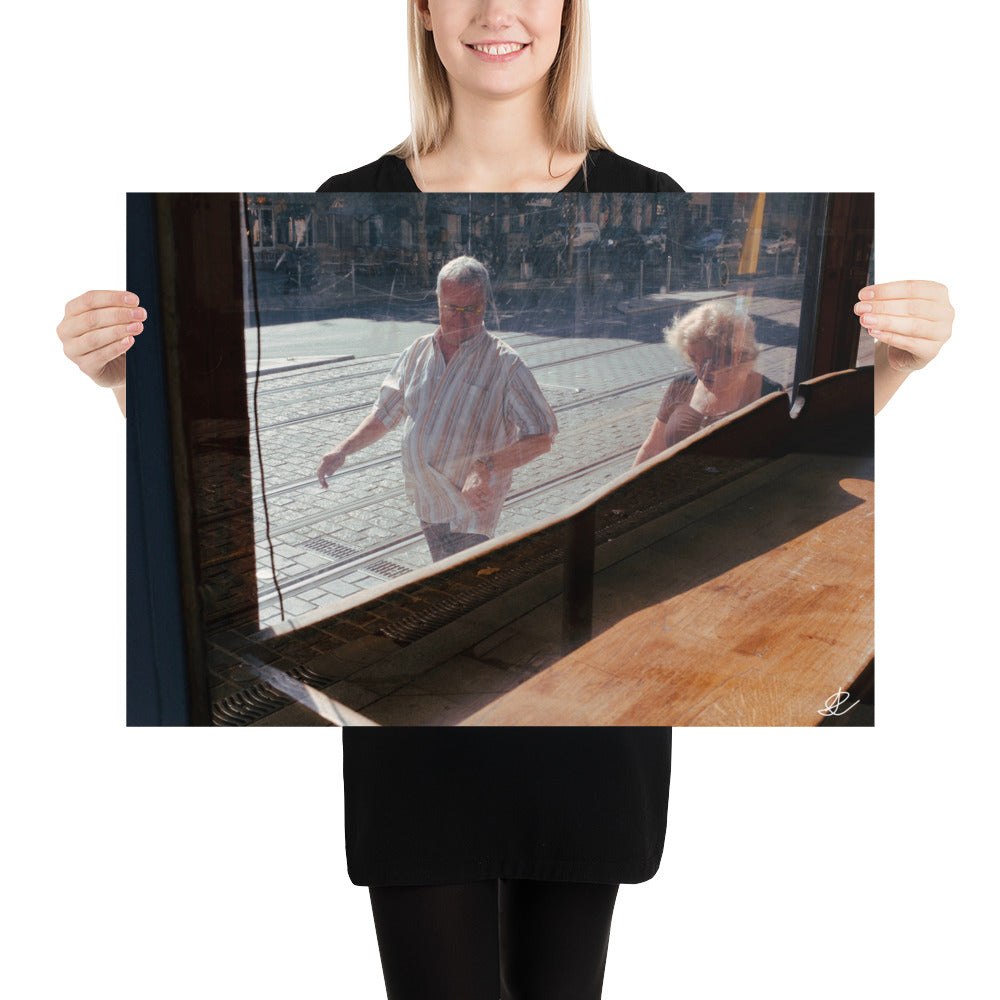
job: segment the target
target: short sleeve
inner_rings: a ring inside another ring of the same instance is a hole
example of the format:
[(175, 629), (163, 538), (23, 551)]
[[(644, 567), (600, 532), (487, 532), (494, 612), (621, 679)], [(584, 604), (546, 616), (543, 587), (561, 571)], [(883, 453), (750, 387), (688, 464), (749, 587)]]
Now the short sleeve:
[(545, 434), (553, 436), (558, 432), (558, 424), (554, 413), (547, 402), (530, 370), (519, 358), (514, 365), (508, 378), (504, 401), (505, 416), (508, 422), (516, 426), (520, 437), (526, 437)]
[(669, 422), (671, 414), (678, 405), (685, 404), (691, 400), (696, 379), (692, 376), (681, 376), (673, 381), (668, 387), (659, 408), (656, 419), (665, 424)]
[(392, 428), (404, 416), (405, 402), (404, 382), (411, 349), (409, 348), (402, 352), (389, 373), (384, 379), (371, 412), (381, 422), (388, 428)]

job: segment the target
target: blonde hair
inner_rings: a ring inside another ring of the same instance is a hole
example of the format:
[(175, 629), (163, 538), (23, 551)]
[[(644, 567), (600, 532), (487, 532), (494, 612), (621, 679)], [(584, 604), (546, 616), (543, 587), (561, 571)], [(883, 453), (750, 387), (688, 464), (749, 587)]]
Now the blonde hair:
[[(593, 149), (610, 149), (597, 123), (591, 92), (590, 23), (587, 0), (565, 0), (563, 24), (558, 51), (549, 73), (547, 107), (549, 132), (553, 151), (564, 149), (572, 153), (583, 153)], [(404, 141), (389, 151), (389, 155), (407, 158), (429, 153), (441, 146), (451, 125), (451, 97), (447, 74), (435, 47), (433, 33), (425, 29), (414, 0), (408, 0), (408, 36), (411, 133)]]
[(688, 362), (693, 363), (690, 352), (695, 343), (705, 341), (712, 345), (716, 354), (723, 350), (734, 355), (738, 353), (742, 360), (755, 360), (761, 350), (755, 338), (755, 322), (749, 314), (736, 308), (731, 302), (722, 301), (705, 303), (674, 319), (671, 325), (664, 329), (665, 339), (671, 348)]

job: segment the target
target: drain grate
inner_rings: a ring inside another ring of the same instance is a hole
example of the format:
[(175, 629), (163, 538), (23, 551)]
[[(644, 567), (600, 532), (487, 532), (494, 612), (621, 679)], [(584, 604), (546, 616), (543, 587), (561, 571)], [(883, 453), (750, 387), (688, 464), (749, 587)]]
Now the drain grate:
[(562, 558), (561, 550), (543, 545), (536, 547), (536, 554), (522, 557), (517, 563), (496, 571), (489, 576), (463, 582), (462, 589), (452, 594), (435, 593), (433, 606), (425, 606), (418, 612), (397, 612), (389, 621), (381, 620), (377, 627), (378, 633), (405, 644), (415, 641), (475, 610), (483, 603), (499, 596), (559, 563)]
[(362, 568), (372, 573), (389, 579), (396, 578), (411, 572), (411, 567), (406, 566), (387, 560), (382, 559), (366, 564)]
[(302, 544), (302, 547), (332, 560), (341, 560), (358, 555), (358, 550), (328, 538), (321, 538), (308, 541)]
[[(262, 681), (256, 681), (236, 692), (215, 701), (212, 705), (212, 721), (214, 726), (249, 726), (287, 706), (294, 704), (294, 699), (279, 691)], [(282, 666), (281, 668), (289, 677), (322, 690), (331, 684), (330, 678), (307, 667), (297, 666)]]
[(257, 721), (273, 713), (286, 705), (291, 704), (291, 700), (263, 683), (257, 682), (237, 693), (215, 702), (212, 706), (213, 724), (217, 726), (245, 726)]

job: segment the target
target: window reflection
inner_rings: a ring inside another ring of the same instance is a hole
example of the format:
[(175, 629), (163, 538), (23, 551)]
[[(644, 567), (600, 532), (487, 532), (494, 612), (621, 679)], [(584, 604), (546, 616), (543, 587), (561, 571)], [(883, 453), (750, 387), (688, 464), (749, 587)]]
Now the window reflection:
[[(247, 222), (255, 265), (245, 267), (248, 378), (255, 384), (251, 437), (260, 624), (272, 624), (357, 595), (428, 564), (435, 549), (421, 523), (467, 529), (459, 512), (426, 520), (416, 495), (407, 421), (417, 419), (404, 407), (381, 435), (329, 473), (325, 491), (315, 477), (320, 461), (375, 412), (407, 349), (440, 331), (437, 274), (453, 257), (470, 256), (487, 267), (493, 289), (480, 314), (443, 310), (498, 337), (519, 359), (559, 427), (552, 446), (498, 479), (503, 501), (496, 523), (459, 532), (485, 538), (530, 527), (558, 513), (720, 416), (793, 382), (808, 236), (808, 195), (362, 195), (251, 195)], [(475, 403), (513, 428), (503, 447), (551, 430), (526, 422), (472, 374), (459, 411), (467, 429)], [(423, 461), (461, 495), (476, 464), (489, 480), (494, 452), (474, 433), (467, 453)], [(664, 329), (697, 329), (697, 336), (664, 338)]]
[(705, 303), (678, 317), (665, 332), (668, 345), (690, 365), (690, 372), (674, 379), (666, 391), (648, 436), (636, 455), (635, 465), (639, 465), (725, 417), (772, 393), (781, 391), (784, 386), (755, 367), (761, 349), (755, 337), (756, 325), (744, 297), (737, 301), (721, 300)]

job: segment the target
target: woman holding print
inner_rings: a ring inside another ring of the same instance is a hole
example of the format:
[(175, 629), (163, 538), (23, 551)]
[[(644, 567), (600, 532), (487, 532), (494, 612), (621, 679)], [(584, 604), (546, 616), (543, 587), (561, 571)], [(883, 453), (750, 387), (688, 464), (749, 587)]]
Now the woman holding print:
[[(369, 886), (389, 1000), (529, 998), (595, 1000), (600, 997), (617, 885), (651, 878), (660, 863), (666, 824), (671, 735), (668, 728), (609, 727), (586, 729), (349, 729), (343, 734), (348, 867), (353, 882)], [(415, 0), (407, 4), (412, 133), (378, 161), (325, 181), (323, 191), (679, 191), (671, 177), (612, 153), (597, 126), (590, 95), (589, 18), (586, 0)], [(951, 312), (945, 288), (930, 282), (911, 282), (863, 289), (856, 310), (879, 344), (875, 377), (883, 403), (911, 371), (930, 362), (950, 332)], [(124, 399), (124, 355), (141, 331), (145, 313), (132, 293), (94, 291), (70, 301), (58, 330), (65, 352), (86, 374)]]

